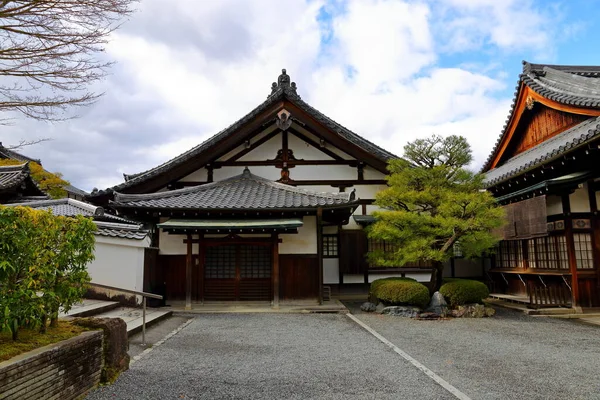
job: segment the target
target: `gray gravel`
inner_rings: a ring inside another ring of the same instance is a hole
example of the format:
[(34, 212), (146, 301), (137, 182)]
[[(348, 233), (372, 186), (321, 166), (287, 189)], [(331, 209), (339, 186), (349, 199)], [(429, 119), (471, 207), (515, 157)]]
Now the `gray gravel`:
[(511, 310), (497, 309), (497, 316), (489, 319), (454, 319), (438, 321), (419, 321), (403, 318), (356, 312), (357, 317), (473, 399), (600, 399), (600, 328), (568, 321), (542, 317), (532, 317)]
[(453, 397), (438, 385), (344, 315), (227, 314), (198, 316), (191, 324), (136, 363), (111, 386), (101, 388), (90, 394), (89, 399), (335, 399), (449, 399)]
[(148, 348), (154, 346), (154, 344), (162, 339), (189, 319), (189, 317), (179, 316), (172, 316), (168, 318), (148, 327), (147, 326), (145, 339), (146, 345), (142, 347), (142, 333), (140, 332), (130, 336), (128, 339), (129, 343), (129, 349), (128, 353), (131, 358), (138, 355)]

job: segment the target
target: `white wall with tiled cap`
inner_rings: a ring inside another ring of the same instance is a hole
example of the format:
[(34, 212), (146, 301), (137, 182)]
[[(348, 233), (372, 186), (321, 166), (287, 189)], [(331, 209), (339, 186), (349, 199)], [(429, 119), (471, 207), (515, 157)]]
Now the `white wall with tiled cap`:
[(571, 212), (576, 213), (580, 212), (585, 213), (590, 212), (590, 206), (588, 194), (588, 190), (587, 183), (582, 183), (574, 192), (569, 195), (570, 204), (571, 208)]

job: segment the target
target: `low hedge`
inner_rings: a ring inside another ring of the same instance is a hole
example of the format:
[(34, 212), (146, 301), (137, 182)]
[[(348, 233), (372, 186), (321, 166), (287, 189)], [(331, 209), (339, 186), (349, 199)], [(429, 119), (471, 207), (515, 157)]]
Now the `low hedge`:
[(387, 304), (398, 305), (413, 305), (421, 307), (425, 307), (430, 301), (429, 291), (427, 287), (413, 279), (409, 278), (386, 278), (376, 280), (371, 283), (370, 291), (372, 296)]
[(489, 295), (489, 291), (486, 285), (480, 281), (465, 279), (455, 279), (445, 279), (443, 284), (439, 290), (451, 307), (472, 303), (481, 303), (483, 299), (487, 298)]

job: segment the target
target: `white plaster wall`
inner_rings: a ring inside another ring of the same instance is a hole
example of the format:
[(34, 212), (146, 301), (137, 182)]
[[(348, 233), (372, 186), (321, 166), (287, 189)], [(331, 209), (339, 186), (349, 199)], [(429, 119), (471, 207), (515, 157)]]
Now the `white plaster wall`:
[(332, 160), (333, 158), (321, 151), (317, 148), (294, 135), (290, 133), (288, 136), (288, 147), (292, 150), (296, 159), (313, 160)]
[[(164, 255), (183, 255), (187, 254), (187, 244), (182, 241), (186, 239), (186, 235), (178, 234), (169, 234), (162, 229), (159, 229), (159, 254)], [(194, 254), (197, 254), (199, 250), (198, 244), (194, 243), (192, 246), (192, 250)]]
[(323, 234), (336, 234), (338, 231), (338, 227), (336, 226), (323, 226)]
[(90, 263), (87, 268), (93, 283), (107, 285), (132, 290), (143, 291), (144, 256), (144, 247), (139, 247), (140, 243), (131, 243), (134, 242), (145, 242), (126, 239), (121, 239), (111, 238), (111, 241), (105, 241), (97, 240), (95, 248), (95, 260)]
[[(273, 166), (252, 166), (248, 168), (252, 174), (271, 180), (277, 180), (281, 178), (281, 170), (276, 168)], [(235, 167), (224, 167), (217, 169), (213, 170), (213, 177), (214, 181), (219, 181), (235, 176), (242, 174), (244, 170), (244, 167), (237, 166)]]
[(364, 283), (364, 275), (362, 274), (344, 274), (343, 277), (343, 283), (345, 284), (349, 284)]
[(569, 197), (571, 208), (571, 212), (590, 212), (590, 207), (588, 193), (587, 183), (583, 183), (582, 187), (576, 189)]
[(358, 177), (357, 168), (345, 165), (299, 165), (290, 170), (290, 178), (297, 180), (356, 180)]
[(363, 170), (363, 173), (364, 179), (369, 180), (378, 180), (385, 179), (387, 175), (369, 166), (365, 166)]
[[(233, 156), (246, 149), (246, 145), (244, 143), (217, 159), (217, 161), (223, 161), (227, 160)], [(262, 132), (256, 135), (250, 139), (250, 144), (254, 143), (270, 133), (276, 129), (276, 126), (271, 126)], [(261, 148), (264, 144), (258, 147)], [(268, 157), (273, 158), (274, 156)], [(249, 154), (253, 152), (247, 153)], [(244, 159), (243, 157), (240, 159)], [(281, 144), (281, 138), (280, 141)]]
[(351, 190), (356, 189), (356, 194), (357, 198), (364, 199), (375, 199), (377, 193), (387, 188), (387, 185), (354, 185), (353, 188), (349, 188), (346, 190)]
[(270, 159), (275, 159), (277, 155), (277, 151), (282, 148), (282, 138), (280, 133), (275, 136), (251, 151), (239, 159), (239, 161), (262, 161)]
[(298, 229), (298, 234), (281, 234), (280, 237), (282, 241), (279, 245), (279, 254), (317, 254), (317, 243), (316, 220), (316, 216), (303, 216), (303, 226)]
[(323, 284), (339, 284), (339, 258), (323, 258)]
[[(342, 229), (347, 230), (351, 230), (362, 229), (362, 227), (355, 222), (354, 218), (350, 217), (349, 220), (348, 224), (342, 226)], [(362, 215), (362, 209), (360, 205), (356, 210), (353, 215)]]
[(205, 168), (201, 168), (201, 169), (195, 171), (179, 180), (179, 182), (201, 181), (203, 182), (207, 181), (208, 177), (208, 172)]
[(550, 195), (546, 196), (546, 202), (547, 214), (549, 215), (553, 215), (562, 214), (562, 204), (561, 197), (559, 196)]
[[(343, 151), (335, 147), (331, 143), (326, 143), (326, 148), (344, 159), (349, 160), (353, 160), (356, 159)], [(320, 143), (320, 138), (310, 133), (303, 128), (299, 124), (294, 124), (294, 128), (296, 129), (305, 136), (317, 143)]]

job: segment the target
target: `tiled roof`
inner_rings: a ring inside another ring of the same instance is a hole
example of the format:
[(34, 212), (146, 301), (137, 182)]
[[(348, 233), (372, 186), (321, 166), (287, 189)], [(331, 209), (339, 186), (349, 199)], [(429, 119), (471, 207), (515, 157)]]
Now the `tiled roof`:
[(246, 168), (242, 174), (222, 181), (171, 191), (146, 194), (127, 194), (115, 193), (115, 200), (110, 204), (116, 207), (126, 207), (182, 209), (202, 209), (207, 210), (220, 209), (225, 210), (248, 209), (274, 209), (305, 208), (310, 209), (347, 204), (354, 201), (354, 193), (328, 193), (314, 192), (271, 181), (253, 174)]
[(0, 166), (0, 190), (12, 189), (22, 184), (26, 179), (30, 177), (30, 172), (29, 167), (27, 163), (19, 165)]
[(500, 166), (488, 171), (485, 175), (485, 183), (488, 187), (508, 179), (523, 172), (534, 168), (545, 162), (562, 155), (570, 150), (585, 144), (596, 138), (600, 135), (600, 117), (595, 117), (587, 120), (575, 126), (508, 160)]
[(386, 162), (390, 159), (398, 157), (353, 132), (331, 119), (302, 100), (296, 90), (296, 84), (292, 82), (284, 69), (278, 79), (278, 83), (273, 83), (272, 91), (265, 101), (244, 117), (199, 145), (184, 153), (152, 169), (137, 174), (124, 174), (124, 182), (109, 189), (91, 192), (91, 197), (119, 191), (149, 179), (162, 173), (195, 157), (210, 148), (217, 143), (230, 136), (240, 127), (274, 104), (284, 99), (288, 100), (295, 104), (317, 120), (347, 140)]
[(507, 133), (507, 129), (516, 106), (520, 88), (523, 84), (542, 96), (562, 104), (588, 108), (600, 108), (600, 66), (575, 66), (534, 64), (523, 61), (523, 72), (520, 76), (515, 91), (515, 96), (507, 119), (493, 150), (484, 164), (482, 171), (489, 169), (491, 163), (498, 150), (501, 143)]
[(70, 184), (67, 185), (63, 187), (68, 193), (70, 193), (83, 197), (84, 197), (90, 194), (89, 193)]
[(98, 217), (104, 215), (104, 208), (73, 199), (67, 198), (48, 200), (35, 201), (31, 201), (20, 203), (14, 203), (9, 205), (14, 206), (24, 206), (38, 209), (51, 210), (54, 215), (63, 216), (75, 216), (80, 215)]
[(139, 223), (120, 217), (105, 213), (103, 208), (87, 203), (73, 199), (67, 198), (62, 199), (35, 201), (7, 204), (7, 206), (21, 206), (50, 211), (55, 215), (60, 216), (71, 217), (80, 215), (92, 217), (98, 228), (96, 234), (106, 236), (140, 240), (147, 236), (148, 231), (143, 229)]
[(147, 237), (148, 233), (148, 230), (143, 229), (141, 225), (124, 224), (111, 222), (101, 221), (94, 221), (98, 228), (95, 234), (102, 236), (122, 238), (128, 239), (141, 240)]
[(0, 143), (0, 159), (12, 159), (24, 162), (35, 162), (41, 165), (41, 161), (38, 159), (33, 159), (7, 148), (3, 146), (1, 142)]

